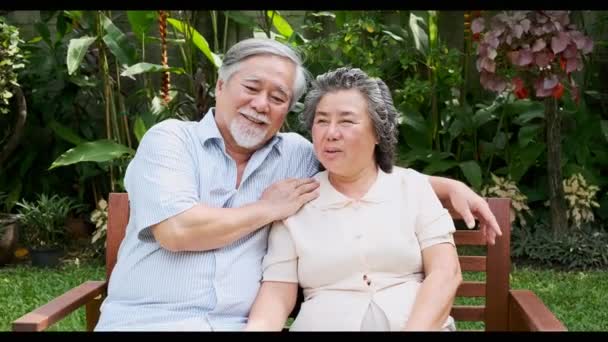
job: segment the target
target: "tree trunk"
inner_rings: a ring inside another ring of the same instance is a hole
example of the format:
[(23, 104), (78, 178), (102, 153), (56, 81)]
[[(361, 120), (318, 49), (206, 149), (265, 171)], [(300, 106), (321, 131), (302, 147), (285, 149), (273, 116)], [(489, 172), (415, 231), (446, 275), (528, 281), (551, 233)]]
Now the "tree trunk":
[(565, 199), (562, 183), (561, 158), (561, 118), (557, 110), (557, 102), (555, 98), (550, 97), (545, 100), (546, 135), (547, 143), (547, 167), (549, 186), (551, 220), (554, 236), (566, 233), (567, 229), (567, 221)]
[(11, 154), (17, 147), (21, 140), (27, 116), (27, 111), (26, 100), (24, 95), (20, 87), (14, 85), (13, 90), (14, 97), (13, 100), (16, 101), (17, 109), (17, 117), (13, 131), (13, 133), (7, 142), (5, 146), (0, 152), (0, 167), (6, 161)]

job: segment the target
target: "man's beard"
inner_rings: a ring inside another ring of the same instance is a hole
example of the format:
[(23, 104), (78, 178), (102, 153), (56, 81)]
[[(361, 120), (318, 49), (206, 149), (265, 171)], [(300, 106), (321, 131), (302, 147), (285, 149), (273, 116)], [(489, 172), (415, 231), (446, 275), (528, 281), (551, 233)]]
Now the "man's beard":
[(248, 119), (241, 117), (235, 117), (232, 121), (229, 128), (232, 136), (235, 141), (239, 146), (243, 148), (250, 149), (258, 146), (264, 142), (268, 128), (268, 126), (264, 127), (256, 127), (256, 123), (248, 122)]

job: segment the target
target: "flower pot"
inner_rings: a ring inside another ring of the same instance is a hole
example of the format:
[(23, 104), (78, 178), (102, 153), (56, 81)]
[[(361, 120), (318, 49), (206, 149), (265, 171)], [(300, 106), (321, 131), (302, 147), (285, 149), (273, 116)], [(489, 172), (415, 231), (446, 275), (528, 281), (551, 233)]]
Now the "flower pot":
[(31, 257), (32, 265), (38, 267), (55, 267), (59, 265), (60, 259), (63, 255), (63, 251), (58, 248), (41, 248), (37, 249), (32, 249), (30, 252)]

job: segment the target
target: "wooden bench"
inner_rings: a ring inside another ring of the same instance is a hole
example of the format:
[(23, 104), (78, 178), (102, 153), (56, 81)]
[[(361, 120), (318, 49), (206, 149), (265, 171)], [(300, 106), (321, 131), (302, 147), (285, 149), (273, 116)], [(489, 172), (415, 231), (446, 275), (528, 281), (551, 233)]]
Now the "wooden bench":
[[(486, 246), (486, 240), (483, 232), (479, 230), (458, 230), (455, 234), (456, 246), (485, 246), (486, 256), (459, 256), (463, 272), (485, 272), (485, 281), (465, 281), (458, 290), (457, 297), (485, 297), (485, 305), (454, 305), (451, 313), (456, 321), (482, 321), (486, 331), (566, 331), (565, 327), (534, 293), (528, 290), (510, 289), (509, 276), (511, 266), (510, 251), (510, 233), (511, 229), (509, 219), (510, 199), (488, 198), (488, 202), (500, 225), (503, 235), (496, 240), (496, 244)], [(63, 294), (44, 305), (22, 316), (12, 323), (12, 331), (42, 331), (62, 319), (82, 306), (86, 306), (86, 330), (93, 330), (99, 317), (99, 309), (107, 291), (107, 281), (88, 281)], [(129, 216), (129, 205), (127, 193), (111, 193), (109, 197), (106, 261), (106, 279), (109, 279), (116, 261), (118, 248), (124, 236)], [(299, 303), (292, 314), (298, 311)]]

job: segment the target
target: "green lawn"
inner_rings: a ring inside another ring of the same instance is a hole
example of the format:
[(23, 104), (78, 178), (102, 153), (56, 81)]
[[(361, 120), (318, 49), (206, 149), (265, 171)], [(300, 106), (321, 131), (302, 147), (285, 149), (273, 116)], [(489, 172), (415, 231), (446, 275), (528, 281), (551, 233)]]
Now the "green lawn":
[[(511, 282), (512, 288), (529, 289), (534, 291), (567, 327), (570, 331), (608, 331), (608, 271), (566, 272), (536, 269), (528, 267), (514, 267)], [(95, 266), (90, 264), (77, 265), (72, 262), (58, 269), (38, 269), (23, 265), (0, 267), (0, 331), (9, 331), (11, 322), (25, 313), (86, 280), (103, 280), (105, 271), (102, 265)], [(84, 309), (80, 309), (52, 329), (62, 331), (81, 330), (85, 328)], [(484, 327), (471, 323), (458, 323), (458, 329), (481, 329)], [(479, 274), (465, 274), (465, 279), (479, 279)], [(477, 304), (479, 302), (463, 301), (459, 299), (458, 304)]]
[[(0, 331), (6, 331), (11, 329), (11, 322), (31, 310), (47, 302), (71, 288), (76, 286), (87, 280), (105, 280), (105, 266), (88, 264), (78, 265), (72, 262), (57, 269), (41, 269), (24, 265), (0, 267)], [(84, 308), (81, 308), (56, 325), (52, 326), (50, 330), (66, 331), (83, 330), (86, 326)]]

